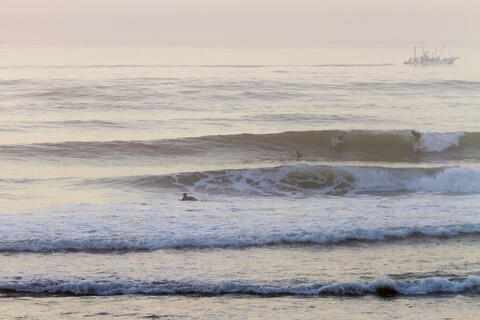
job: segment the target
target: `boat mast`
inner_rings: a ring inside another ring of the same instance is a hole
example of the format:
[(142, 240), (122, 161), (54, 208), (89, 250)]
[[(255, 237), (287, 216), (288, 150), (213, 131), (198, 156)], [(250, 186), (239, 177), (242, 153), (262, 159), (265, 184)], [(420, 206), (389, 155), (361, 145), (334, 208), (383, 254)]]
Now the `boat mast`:
[(439, 59), (442, 55), (443, 51), (445, 47), (445, 45), (442, 45), (441, 49), (440, 50)]

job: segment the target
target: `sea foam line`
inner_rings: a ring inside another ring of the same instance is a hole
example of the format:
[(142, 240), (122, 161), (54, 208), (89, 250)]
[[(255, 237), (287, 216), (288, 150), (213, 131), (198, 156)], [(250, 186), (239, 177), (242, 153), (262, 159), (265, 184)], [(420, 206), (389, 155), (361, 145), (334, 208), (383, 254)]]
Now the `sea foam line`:
[(257, 283), (246, 281), (231, 281), (211, 282), (196, 280), (162, 280), (150, 282), (128, 280), (124, 282), (101, 281), (95, 280), (80, 280), (16, 279), (0, 282), (0, 293), (7, 294), (15, 293), (56, 295), (60, 294), (73, 296), (92, 295), (104, 296), (134, 294), (159, 295), (186, 295), (190, 294), (211, 295), (241, 294), (265, 296), (291, 295), (324, 296), (353, 296), (376, 295), (383, 297), (399, 295), (409, 296), (439, 294), (480, 294), (480, 276), (471, 276), (463, 279), (449, 279), (437, 277), (432, 277), (421, 280), (401, 281), (396, 281), (390, 278), (381, 278), (371, 281), (365, 281), (333, 283), (318, 281), (302, 284), (291, 282), (267, 282)]
[(389, 229), (375, 229), (371, 230), (359, 228), (351, 230), (335, 232), (318, 232), (312, 231), (290, 232), (283, 234), (266, 234), (261, 236), (242, 233), (237, 236), (235, 234), (226, 236), (218, 235), (194, 235), (170, 237), (164, 237), (160, 235), (156, 238), (140, 238), (136, 240), (87, 238), (79, 239), (29, 239), (18, 241), (8, 241), (0, 242), (0, 252), (20, 253), (29, 252), (41, 252), (45, 253), (62, 252), (84, 252), (101, 253), (117, 251), (122, 252), (153, 251), (167, 249), (212, 248), (232, 248), (253, 247), (269, 245), (338, 245), (358, 241), (389, 241), (421, 237), (440, 238), (449, 238), (468, 235), (480, 235), (480, 224), (465, 224), (461, 225), (412, 227), (401, 227)]

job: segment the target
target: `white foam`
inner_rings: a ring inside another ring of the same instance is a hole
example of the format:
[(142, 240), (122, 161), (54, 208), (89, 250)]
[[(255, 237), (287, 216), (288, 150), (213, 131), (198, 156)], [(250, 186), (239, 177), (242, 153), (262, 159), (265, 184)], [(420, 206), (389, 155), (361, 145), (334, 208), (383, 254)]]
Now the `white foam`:
[(475, 168), (453, 167), (447, 167), (435, 169), (398, 169), (375, 167), (352, 167), (346, 169), (355, 175), (356, 182), (353, 187), (360, 191), (397, 191), (428, 192), (473, 193), (480, 192), (480, 169)]
[(420, 150), (428, 152), (439, 152), (443, 151), (452, 147), (457, 147), (459, 144), (459, 140), (464, 134), (463, 132), (447, 133), (430, 133), (426, 132), (428, 133), (423, 133), (420, 139)]
[(453, 167), (451, 168), (446, 168), (440, 172), (432, 176), (422, 176), (409, 182), (408, 186), (411, 190), (429, 192), (453, 192), (457, 193), (468, 192), (480, 192), (480, 170), (468, 168)]
[[(348, 187), (351, 183), (352, 177), (348, 177), (348, 172), (336, 167), (322, 166), (314, 166), (301, 162), (288, 166), (286, 166), (245, 169), (236, 170), (214, 171), (202, 173), (207, 176), (200, 179), (192, 185), (185, 185), (178, 182), (180, 175), (173, 175), (176, 180), (176, 184), (186, 189), (191, 193), (228, 194), (253, 195), (278, 195), (291, 196), (297, 194), (306, 192), (313, 193), (326, 193), (339, 191), (335, 187), (345, 183), (342, 191), (347, 191)], [(324, 187), (314, 188), (302, 188), (301, 183), (317, 183)], [(327, 182), (333, 176), (334, 180)]]
[(119, 282), (84, 280), (74, 280), (16, 279), (0, 283), (0, 291), (24, 293), (63, 294), (80, 295), (101, 295), (106, 296), (124, 294), (204, 294), (213, 295), (236, 294), (277, 295), (357, 295), (377, 294), (383, 295), (381, 290), (390, 289), (390, 293), (405, 295), (421, 295), (451, 293), (480, 293), (480, 276), (471, 276), (465, 279), (456, 280), (434, 277), (421, 280), (403, 281), (398, 281), (388, 278), (383, 278), (368, 282), (366, 281), (335, 283), (316, 281), (311, 283), (297, 284), (296, 281), (255, 283), (247, 281), (232, 281), (210, 282), (189, 279), (181, 281), (174, 281), (162, 280), (151, 282), (128, 280), (124, 282)]
[(145, 235), (134, 240), (93, 238), (75, 239), (35, 239), (13, 242), (0, 242), (0, 251), (21, 252), (52, 252), (75, 251), (148, 251), (177, 248), (241, 247), (283, 244), (336, 244), (348, 241), (383, 241), (397, 239), (406, 239), (413, 236), (440, 237), (453, 237), (465, 234), (480, 234), (480, 224), (463, 224), (465, 225), (411, 227), (366, 229), (362, 228), (356, 228), (349, 230), (341, 230), (332, 232), (324, 231), (303, 231), (279, 233), (266, 231), (261, 234), (234, 232), (230, 232), (226, 234), (200, 233), (187, 235), (183, 233), (175, 235), (170, 233), (168, 236), (160, 235), (153, 237)]
[(110, 250), (154, 250), (193, 247), (237, 247), (292, 243), (320, 244), (337, 243), (354, 240), (371, 241), (383, 241), (394, 238), (401, 239), (422, 235), (428, 237), (455, 237), (462, 234), (479, 234), (480, 230), (479, 194), (465, 194), (454, 196), (427, 194), (415, 194), (406, 196), (384, 197), (361, 196), (349, 197), (328, 196), (314, 197), (255, 197), (251, 196), (231, 197), (217, 196), (193, 203), (182, 202), (174, 195), (140, 203), (125, 203), (98, 205), (71, 205), (0, 216), (0, 250), (16, 252), (31, 251), (37, 252)]
[[(480, 169), (463, 167), (417, 168), (402, 168), (353, 166), (315, 166), (304, 163), (298, 163), (294, 165), (269, 168), (261, 168), (207, 172), (192, 185), (183, 185), (178, 182), (176, 184), (184, 188), (191, 193), (196, 193), (240, 195), (273, 195), (290, 196), (310, 194), (340, 194), (362, 192), (392, 191), (415, 192), (472, 193), (480, 192)], [(178, 180), (178, 175), (174, 177)]]

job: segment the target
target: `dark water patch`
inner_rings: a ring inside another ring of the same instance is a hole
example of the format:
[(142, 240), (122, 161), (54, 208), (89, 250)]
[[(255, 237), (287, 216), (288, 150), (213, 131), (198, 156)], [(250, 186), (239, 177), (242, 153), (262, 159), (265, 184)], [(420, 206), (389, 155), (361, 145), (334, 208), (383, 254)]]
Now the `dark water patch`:
[[(97, 120), (67, 120), (63, 121), (48, 121), (40, 123), (38, 126), (59, 127), (71, 127), (92, 128), (128, 128), (128, 125), (122, 123), (109, 121)], [(37, 124), (34, 125), (37, 126)]]

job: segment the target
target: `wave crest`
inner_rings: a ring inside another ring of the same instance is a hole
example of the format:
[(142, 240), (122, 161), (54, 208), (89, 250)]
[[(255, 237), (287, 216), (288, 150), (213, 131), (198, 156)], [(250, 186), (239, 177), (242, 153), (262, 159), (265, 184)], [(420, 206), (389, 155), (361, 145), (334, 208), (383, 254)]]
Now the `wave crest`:
[(410, 131), (370, 131), (354, 130), (350, 131), (326, 130), (324, 131), (297, 131), (269, 134), (249, 134), (206, 136), (193, 138), (172, 139), (145, 141), (66, 142), (22, 145), (0, 145), (0, 154), (4, 157), (24, 159), (32, 157), (44, 159), (70, 158), (77, 159), (101, 159), (162, 158), (195, 157), (202, 156), (218, 162), (220, 153), (225, 158), (248, 162), (262, 161), (295, 160), (295, 151), (299, 150), (303, 155), (302, 160), (361, 161), (384, 161), (407, 162), (450, 160), (480, 160), (480, 132), (468, 133), (459, 132), (453, 133), (423, 133), (418, 144)]
[(288, 295), (305, 295), (312, 296), (316, 295), (331, 296), (360, 296), (373, 294), (383, 297), (398, 295), (410, 296), (415, 295), (444, 294), (458, 294), (465, 293), (476, 294), (480, 293), (480, 277), (472, 276), (465, 279), (449, 279), (434, 277), (421, 280), (407, 281), (396, 281), (389, 278), (382, 278), (371, 281), (332, 283), (318, 281), (313, 283), (297, 284), (293, 281), (289, 282), (277, 282), (255, 283), (244, 281), (233, 281), (211, 282), (193, 280), (175, 281), (163, 280), (150, 282), (138, 281), (115, 282), (105, 281), (72, 280), (16, 279), (0, 283), (0, 293), (7, 294), (16, 293), (39, 294), (60, 294), (76, 296), (91, 295), (107, 296), (114, 295), (139, 294), (154, 295), (182, 295), (193, 294), (210, 295), (243, 294), (265, 296)]
[(135, 240), (83, 238), (77, 239), (34, 239), (0, 242), (0, 252), (13, 252), (17, 253), (28, 252), (41, 252), (45, 253), (60, 252), (87, 252), (104, 253), (116, 251), (128, 252), (151, 251), (166, 249), (209, 248), (244, 247), (271, 245), (311, 245), (340, 244), (357, 241), (383, 241), (425, 237), (438, 237), (447, 238), (465, 235), (480, 235), (480, 224), (464, 224), (462, 225), (428, 226), (418, 227), (403, 227), (372, 229), (357, 228), (350, 230), (324, 232), (316, 230), (279, 233), (273, 233), (267, 232), (261, 236), (247, 233), (222, 235), (220, 234), (171, 236), (165, 237), (160, 234), (154, 237), (143, 236)]
[(238, 169), (183, 173), (156, 176), (152, 175), (102, 179), (89, 182), (106, 184), (153, 191), (163, 190), (176, 191), (184, 190), (193, 193), (216, 195), (226, 194), (231, 195), (297, 196), (317, 194), (330, 194), (334, 195), (368, 193), (379, 194), (387, 192), (404, 193), (414, 192), (429, 193), (475, 193), (480, 192), (480, 168), (452, 167), (420, 168), (398, 168), (371, 166), (336, 166), (312, 165), (305, 163), (298, 163), (293, 165), (247, 169)]
[(420, 139), (420, 149), (427, 152), (441, 152), (450, 148), (454, 147), (458, 147), (460, 142), (460, 138), (465, 134), (463, 133), (423, 133)]

